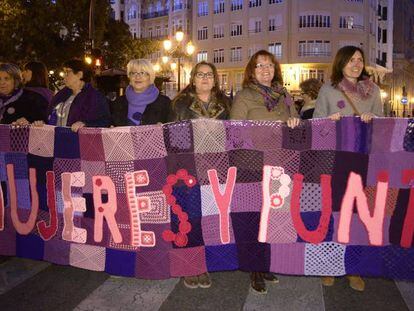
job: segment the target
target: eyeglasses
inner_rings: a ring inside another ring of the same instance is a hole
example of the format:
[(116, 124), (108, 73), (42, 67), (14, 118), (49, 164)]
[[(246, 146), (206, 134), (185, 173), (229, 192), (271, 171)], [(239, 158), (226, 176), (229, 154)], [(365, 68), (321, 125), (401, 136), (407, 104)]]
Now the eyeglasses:
[(140, 72), (131, 72), (130, 71), (129, 76), (135, 78), (139, 78), (144, 77), (150, 75), (146, 72), (142, 71)]
[(210, 79), (214, 78), (214, 76), (213, 72), (209, 72), (205, 73), (201, 72), (197, 72), (195, 75), (195, 77), (196, 77), (200, 79), (201, 79), (205, 78)]
[(276, 66), (272, 63), (265, 64), (259, 63), (255, 65), (256, 69), (260, 70), (264, 70), (265, 68), (268, 69), (272, 69)]

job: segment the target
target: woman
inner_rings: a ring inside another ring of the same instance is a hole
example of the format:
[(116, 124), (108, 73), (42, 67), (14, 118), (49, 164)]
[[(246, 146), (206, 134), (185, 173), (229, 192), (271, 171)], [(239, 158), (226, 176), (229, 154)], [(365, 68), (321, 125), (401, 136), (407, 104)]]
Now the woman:
[(48, 72), (46, 66), (41, 62), (32, 61), (25, 64), (22, 73), (23, 83), (26, 89), (33, 91), (41, 95), (46, 99), (48, 103), (50, 103), (54, 94), (49, 88)]
[(112, 116), (112, 123), (116, 126), (126, 126), (143, 125), (161, 123), (166, 123), (171, 110), (171, 102), (169, 98), (161, 94), (154, 84), (155, 76), (153, 67), (149, 61), (142, 59), (134, 59), (129, 62), (127, 66), (127, 74), (129, 78), (129, 84), (124, 95), (120, 97), (111, 104)]
[(383, 107), (381, 99), (379, 87), (369, 79), (369, 75), (365, 69), (365, 60), (363, 50), (358, 47), (352, 46), (346, 46), (338, 50), (334, 60), (330, 83), (324, 84), (320, 90), (316, 103), (314, 118), (329, 117), (333, 120), (339, 120), (341, 116), (350, 116), (355, 115), (360, 116), (362, 121), (369, 122), (374, 116), (383, 116)]
[[(180, 92), (173, 101), (173, 110), (169, 121), (176, 121), (203, 118), (208, 118), (224, 120), (228, 118), (231, 105), (230, 99), (226, 97), (219, 87), (219, 81), (216, 67), (212, 64), (203, 61), (195, 65), (191, 72), (189, 85)], [(208, 273), (207, 272), (200, 275), (184, 277), (184, 285), (189, 288), (209, 288), (212, 284)]]
[(48, 104), (47, 100), (40, 95), (30, 90), (23, 89), (21, 73), (20, 69), (16, 65), (9, 63), (0, 64), (0, 124), (11, 124), (26, 125), (36, 120), (47, 121), (47, 110)]
[(300, 112), (301, 119), (312, 119), (315, 108), (316, 99), (317, 97), (322, 84), (319, 80), (314, 78), (310, 78), (300, 83), (299, 87), (300, 87), (304, 103)]
[(54, 96), (49, 107), (49, 124), (59, 126), (66, 126), (71, 127), (72, 131), (76, 132), (83, 127), (106, 127), (110, 125), (110, 116), (108, 102), (104, 95), (91, 86), (90, 82), (92, 77), (92, 72), (82, 60), (72, 59), (63, 64), (64, 81), (65, 87)]
[[(287, 125), (291, 128), (298, 126), (300, 121), (297, 117), (298, 115), (293, 100), (288, 92), (283, 86), (283, 79), (281, 73), (280, 65), (272, 54), (264, 50), (260, 50), (251, 57), (244, 72), (243, 89), (237, 93), (230, 114), (230, 118), (240, 120), (246, 119), (251, 120), (270, 120), (287, 122)], [(279, 281), (274, 273), (251, 272), (251, 288), (255, 293), (266, 294), (267, 292), (265, 280), (276, 283)]]
[[(316, 103), (314, 117), (328, 117), (333, 120), (339, 120), (341, 116), (350, 116), (355, 115), (360, 116), (363, 122), (370, 122), (373, 117), (378, 116), (383, 116), (382, 104), (381, 100), (379, 87), (369, 79), (369, 76), (365, 69), (365, 60), (363, 50), (358, 47), (352, 46), (346, 46), (338, 50), (334, 60), (330, 83), (324, 84), (320, 90)], [(360, 276), (348, 276), (350, 287), (359, 291), (363, 291), (365, 287), (365, 283)], [(322, 277), (322, 285), (331, 286), (334, 284), (334, 277)]]

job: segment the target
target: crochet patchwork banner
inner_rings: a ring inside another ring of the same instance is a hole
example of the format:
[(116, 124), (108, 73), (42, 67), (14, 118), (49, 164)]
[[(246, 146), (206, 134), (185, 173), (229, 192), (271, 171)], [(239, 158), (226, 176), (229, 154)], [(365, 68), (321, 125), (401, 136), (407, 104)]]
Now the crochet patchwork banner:
[(254, 121), (219, 121), (202, 119), (162, 125), (100, 129), (86, 128), (75, 134), (69, 129), (49, 126), (15, 128), (0, 125), (0, 255), (18, 256), (132, 277), (159, 279), (227, 270), (266, 271), (297, 275), (339, 275), (352, 274), (414, 280), (414, 120), (376, 118), (369, 124), (362, 123), (359, 118), (347, 117), (337, 122), (321, 119), (303, 122), (298, 128), (290, 129), (280, 122)]

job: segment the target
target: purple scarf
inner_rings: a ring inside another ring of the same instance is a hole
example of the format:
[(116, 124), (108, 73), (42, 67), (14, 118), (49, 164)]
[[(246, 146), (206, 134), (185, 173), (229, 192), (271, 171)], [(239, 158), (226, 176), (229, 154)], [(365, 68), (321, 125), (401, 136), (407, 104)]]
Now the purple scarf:
[(43, 96), (47, 101), (50, 104), (52, 100), (54, 94), (50, 89), (43, 87), (25, 87), (26, 89), (37, 93)]
[(290, 106), (293, 104), (293, 100), (291, 96), (288, 92), (286, 88), (281, 86), (277, 84), (274, 84), (270, 87), (261, 84), (256, 81), (254, 81), (248, 86), (253, 89), (262, 95), (264, 99), (265, 105), (268, 111), (272, 111), (278, 104), (280, 96), (284, 96), (284, 101), (285, 105)]
[(159, 90), (152, 83), (143, 93), (138, 93), (134, 91), (133, 87), (129, 85), (126, 90), (126, 96), (128, 103), (128, 121), (129, 125), (140, 125), (141, 123), (142, 116), (147, 106), (156, 100), (159, 94)]

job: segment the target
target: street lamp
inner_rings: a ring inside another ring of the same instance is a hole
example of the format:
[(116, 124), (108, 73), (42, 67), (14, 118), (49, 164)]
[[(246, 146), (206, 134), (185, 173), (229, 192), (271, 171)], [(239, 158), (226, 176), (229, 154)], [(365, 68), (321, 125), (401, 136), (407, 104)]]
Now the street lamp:
[[(180, 30), (175, 33), (174, 39), (175, 37), (175, 47), (173, 47), (173, 42), (170, 40), (164, 40), (163, 45), (165, 52), (169, 54), (173, 58), (177, 58), (177, 64), (173, 63), (171, 65), (171, 69), (176, 66), (178, 70), (177, 73), (178, 77), (177, 82), (178, 82), (177, 89), (179, 92), (181, 88), (181, 58), (188, 56), (190, 56), (194, 53), (195, 49), (194, 45), (190, 41), (184, 46), (182, 45), (185, 35), (183, 31)], [(168, 57), (164, 56), (162, 60), (165, 64), (168, 62)], [(164, 61), (164, 57), (167, 57), (165, 62)]]

